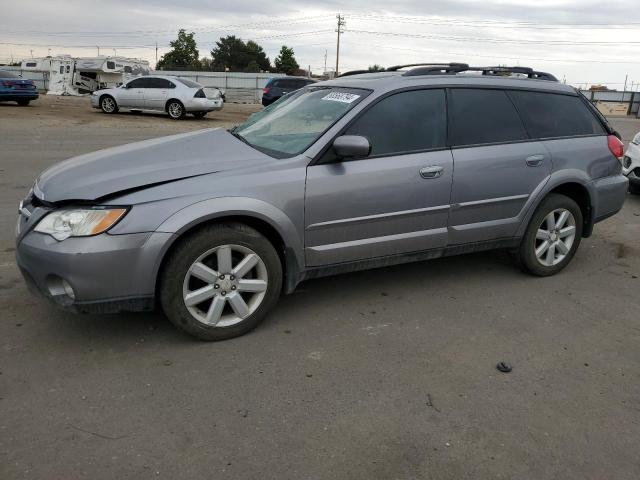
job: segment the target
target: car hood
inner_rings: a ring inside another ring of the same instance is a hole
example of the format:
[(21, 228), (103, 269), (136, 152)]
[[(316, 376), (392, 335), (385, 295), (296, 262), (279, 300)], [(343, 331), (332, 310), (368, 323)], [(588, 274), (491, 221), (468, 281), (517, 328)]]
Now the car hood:
[(223, 129), (209, 129), (143, 141), (103, 150), (72, 158), (57, 164), (42, 173), (36, 182), (35, 193), (42, 200), (53, 203), (61, 201), (78, 200), (92, 201), (110, 195), (130, 190), (196, 176), (235, 169), (239, 169), (274, 161), (274, 159), (250, 147)]

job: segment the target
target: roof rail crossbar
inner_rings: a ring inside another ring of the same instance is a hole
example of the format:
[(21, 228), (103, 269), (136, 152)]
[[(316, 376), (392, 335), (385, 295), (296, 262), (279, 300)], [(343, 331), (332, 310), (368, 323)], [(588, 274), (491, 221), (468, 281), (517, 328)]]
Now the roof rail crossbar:
[(338, 77), (343, 77), (361, 74), (372, 73), (376, 73), (376, 72), (368, 70), (363, 70), (354, 70), (345, 72), (340, 74)]
[[(401, 75), (406, 76), (437, 75), (453, 75), (457, 73), (469, 71), (479, 72), (483, 75), (492, 76), (502, 76), (506, 74), (518, 74), (525, 75), (526, 78), (558, 82), (557, 78), (552, 74), (545, 72), (536, 71), (529, 67), (515, 66), (511, 67), (507, 66), (496, 66), (472, 67), (464, 63), (431, 63), (425, 62), (411, 64), (397, 65), (386, 68), (384, 71), (389, 72), (395, 72), (404, 68), (410, 68)], [(371, 73), (378, 73), (378, 72), (366, 70), (355, 70), (342, 73), (339, 77)]]
[(502, 74), (509, 73), (523, 74), (532, 79), (537, 79), (551, 81), (558, 81), (556, 77), (549, 73), (536, 71), (529, 67), (525, 67), (517, 66), (513, 67), (503, 66), (494, 66), (490, 67), (469, 67), (467, 71), (478, 71), (482, 72), (482, 75), (501, 76)]
[(459, 67), (464, 66), (468, 67), (468, 65), (463, 63), (441, 63), (421, 62), (423, 63), (418, 63), (399, 65), (392, 66), (385, 69), (387, 71), (397, 71), (403, 68), (416, 67), (440, 67), (441, 69), (445, 67)]
[(436, 75), (454, 75), (460, 72), (466, 71), (469, 67), (467, 64), (446, 64), (448, 65), (439, 66), (433, 65), (416, 67), (409, 70), (402, 74), (404, 76)]

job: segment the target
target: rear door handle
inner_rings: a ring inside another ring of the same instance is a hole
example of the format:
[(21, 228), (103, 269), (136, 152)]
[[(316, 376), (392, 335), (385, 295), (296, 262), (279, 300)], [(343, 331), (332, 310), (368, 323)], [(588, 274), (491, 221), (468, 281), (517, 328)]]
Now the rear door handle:
[(443, 167), (441, 166), (429, 166), (427, 167), (421, 168), (419, 172), (422, 178), (427, 179), (437, 178), (441, 176), (443, 171)]
[(545, 158), (546, 157), (542, 154), (535, 154), (537, 155), (532, 155), (526, 158), (525, 161), (527, 165), (531, 167), (535, 167), (540, 166), (543, 162)]

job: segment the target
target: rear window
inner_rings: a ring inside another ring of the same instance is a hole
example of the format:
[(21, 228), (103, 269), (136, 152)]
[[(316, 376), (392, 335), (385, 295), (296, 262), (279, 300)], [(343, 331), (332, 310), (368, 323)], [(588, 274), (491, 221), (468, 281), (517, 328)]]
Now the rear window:
[(517, 91), (508, 92), (516, 105), (532, 138), (548, 138), (557, 137), (606, 134), (600, 122), (579, 97), (539, 92)]
[(0, 71), (0, 78), (20, 78), (19, 75), (13, 72), (7, 71)]
[(525, 140), (528, 136), (523, 124), (513, 104), (504, 91), (500, 90), (476, 89), (453, 89), (450, 103), (450, 133), (452, 145), (457, 146), (498, 143)]
[(176, 78), (177, 81), (188, 87), (193, 88), (203, 88), (203, 86), (193, 81), (183, 78)]

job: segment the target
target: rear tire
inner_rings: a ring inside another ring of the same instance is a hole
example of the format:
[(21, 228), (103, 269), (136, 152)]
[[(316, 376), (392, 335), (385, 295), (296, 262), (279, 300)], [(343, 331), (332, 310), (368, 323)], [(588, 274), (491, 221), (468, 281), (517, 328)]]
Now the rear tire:
[(178, 120), (184, 117), (185, 113), (185, 109), (183, 105), (180, 101), (176, 100), (170, 100), (167, 105), (167, 112), (171, 119)]
[(630, 181), (629, 186), (629, 191), (631, 194), (640, 195), (640, 183), (631, 183)]
[(569, 264), (578, 249), (582, 235), (583, 225), (582, 211), (576, 202), (570, 198), (559, 194), (549, 194), (538, 207), (532, 217), (519, 247), (513, 254), (518, 265), (525, 272), (538, 276), (549, 276), (557, 273)]
[(182, 239), (169, 256), (160, 276), (159, 295), (162, 308), (169, 320), (179, 329), (200, 340), (215, 341), (233, 338), (244, 334), (255, 328), (279, 299), (282, 285), (282, 268), (279, 256), (271, 243), (255, 229), (240, 223), (225, 223), (206, 226)]
[(195, 118), (199, 119), (204, 118), (207, 114), (207, 112), (193, 112), (192, 114)]
[(21, 100), (17, 100), (17, 104), (20, 106), (28, 106), (30, 102), (30, 100), (20, 99)]
[(113, 97), (109, 95), (105, 95), (100, 98), (100, 107), (103, 113), (108, 114), (112, 114), (117, 113), (119, 109), (117, 103)]

